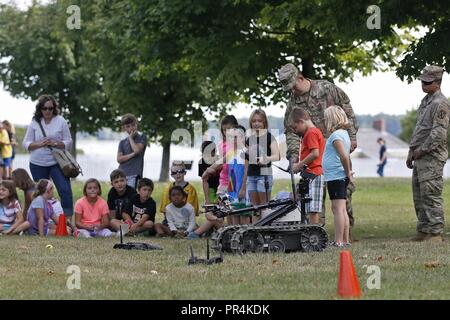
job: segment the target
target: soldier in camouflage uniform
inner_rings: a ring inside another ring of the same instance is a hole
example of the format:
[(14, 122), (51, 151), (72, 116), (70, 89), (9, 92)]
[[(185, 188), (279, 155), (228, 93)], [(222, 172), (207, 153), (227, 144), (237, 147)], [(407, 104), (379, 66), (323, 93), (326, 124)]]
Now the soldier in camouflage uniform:
[(423, 69), (420, 78), (422, 82), (422, 90), (427, 94), (422, 101), (418, 109), (415, 128), (410, 143), (410, 147), (406, 163), (407, 167), (413, 170), (412, 184), (414, 204), (417, 218), (417, 235), (411, 240), (416, 241), (430, 240), (437, 242), (443, 241), (442, 236), (444, 225), (444, 217), (442, 191), (443, 187), (443, 169), (448, 157), (447, 142), (447, 132), (449, 124), (450, 103), (440, 90), (443, 72), (442, 68), (438, 66), (428, 66)]
[[(283, 86), (283, 91), (289, 91), (290, 95), (284, 119), (284, 123), (287, 147), (287, 156), (293, 160), (293, 162), (298, 162), (299, 157), (300, 139), (295, 133), (290, 126), (290, 115), (293, 109), (297, 107), (301, 107), (308, 111), (313, 122), (321, 131), (326, 139), (329, 135), (325, 127), (324, 112), (327, 107), (334, 105), (340, 106), (345, 112), (348, 118), (350, 126), (348, 130), (351, 141), (351, 153), (357, 146), (356, 136), (358, 129), (357, 121), (348, 97), (345, 92), (329, 81), (323, 80), (316, 80), (306, 79), (293, 64), (290, 63), (285, 65), (279, 70), (278, 75), (279, 79)], [(353, 227), (354, 221), (351, 200), (352, 193), (355, 191), (355, 186), (352, 181), (348, 186), (347, 191), (347, 212), (349, 216), (350, 224)], [(321, 215), (321, 219), (324, 224), (325, 218), (325, 207)]]

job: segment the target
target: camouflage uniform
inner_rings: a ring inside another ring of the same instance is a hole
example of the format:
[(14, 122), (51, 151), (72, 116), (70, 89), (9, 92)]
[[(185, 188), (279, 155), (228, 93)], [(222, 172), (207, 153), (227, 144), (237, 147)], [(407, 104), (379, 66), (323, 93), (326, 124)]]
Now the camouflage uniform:
[(412, 183), (413, 197), (416, 214), (418, 220), (417, 225), (417, 231), (425, 234), (438, 235), (443, 232), (444, 224), (444, 217), (442, 192), (443, 188), (443, 169), (448, 157), (447, 142), (447, 132), (449, 124), (450, 104), (446, 97), (439, 90), (432, 94), (427, 94), (418, 108), (416, 124), (410, 143), (410, 153), (419, 148), (423, 155), (418, 159), (414, 159)]
[[(308, 93), (297, 96), (290, 94), (284, 119), (284, 123), (287, 147), (287, 157), (293, 156), (298, 157), (301, 141), (299, 137), (290, 127), (290, 116), (293, 109), (299, 107), (307, 110), (310, 115), (311, 119), (315, 126), (321, 130), (325, 138), (328, 138), (329, 134), (326, 129), (325, 125), (324, 112), (327, 107), (335, 105), (340, 106), (345, 112), (348, 118), (350, 125), (348, 131), (351, 140), (356, 140), (356, 136), (358, 129), (356, 117), (347, 94), (341, 89), (329, 81), (323, 80), (312, 80), (308, 79), (312, 85)], [(351, 225), (354, 225), (353, 211), (351, 201), (351, 197), (356, 188), (354, 183), (350, 183), (347, 189), (347, 211)], [(283, 69), (288, 66), (296, 69), (295, 65), (287, 64), (280, 70), (280, 81), (281, 79), (281, 73)], [(321, 222), (324, 223), (325, 217), (325, 206), (321, 214)], [(292, 87), (292, 83), (286, 85)], [(295, 77), (297, 75), (294, 71)]]

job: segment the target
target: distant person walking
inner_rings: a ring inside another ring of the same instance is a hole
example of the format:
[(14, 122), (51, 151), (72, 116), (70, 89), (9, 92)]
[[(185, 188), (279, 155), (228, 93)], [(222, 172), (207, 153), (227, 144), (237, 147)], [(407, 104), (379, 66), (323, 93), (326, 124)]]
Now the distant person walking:
[(444, 216), (442, 192), (443, 188), (443, 169), (448, 157), (447, 138), (450, 114), (450, 104), (447, 98), (440, 90), (444, 68), (437, 66), (425, 66), (420, 77), (422, 84), (422, 90), (427, 94), (423, 99), (417, 111), (417, 119), (410, 143), (410, 147), (406, 163), (407, 167), (413, 170), (412, 183), (414, 204), (417, 218), (417, 235), (411, 239), (417, 241), (430, 240), (434, 242), (443, 242), (442, 234), (444, 227)]
[(15, 157), (15, 155), (17, 143), (15, 135), (15, 129), (14, 125), (7, 120), (2, 120), (3, 128), (7, 131), (12, 149), (12, 156), (10, 160), (9, 171), (8, 175), (11, 179), (13, 168), (13, 161)]
[[(72, 139), (67, 121), (60, 115), (58, 105), (54, 97), (50, 95), (42, 95), (38, 100), (33, 118), (31, 123), (28, 127), (23, 142), (23, 147), (30, 152), (30, 170), (34, 180), (36, 182), (42, 179), (52, 179), (57, 189), (65, 215), (71, 217), (73, 216), (73, 197), (70, 179), (66, 177), (54, 157), (50, 148), (56, 148), (70, 150), (72, 143)], [(43, 133), (44, 129), (46, 138)]]
[(379, 156), (379, 160), (377, 173), (380, 177), (384, 177), (384, 168), (387, 162), (387, 154), (386, 143), (384, 139), (380, 137), (380, 138), (377, 139), (377, 143), (380, 144)]

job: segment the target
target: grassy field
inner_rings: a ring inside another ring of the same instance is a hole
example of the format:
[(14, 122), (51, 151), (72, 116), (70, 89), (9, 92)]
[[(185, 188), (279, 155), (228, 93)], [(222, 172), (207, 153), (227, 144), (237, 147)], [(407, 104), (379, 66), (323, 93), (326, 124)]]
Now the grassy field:
[[(253, 254), (242, 256), (226, 254), (223, 264), (208, 266), (199, 265), (187, 266), (189, 243), (193, 245), (198, 256), (204, 257), (206, 243), (202, 240), (195, 241), (151, 238), (127, 238), (127, 240), (145, 241), (161, 245), (164, 250), (141, 252), (111, 249), (117, 239), (90, 239), (19, 237), (0, 236), (0, 299), (215, 299), (338, 299), (336, 294), (339, 266), (339, 250), (329, 249), (321, 253)], [(358, 179), (353, 201), (356, 220), (354, 235), (356, 239), (351, 251), (362, 290), (362, 299), (450, 299), (450, 262), (449, 225), (445, 230), (446, 241), (442, 244), (410, 242), (409, 238), (415, 233), (415, 216), (409, 179), (386, 179)], [(69, 265), (78, 265), (81, 270), (81, 290), (68, 290), (66, 284), (69, 274), (65, 271)], [(379, 266), (381, 273), (381, 289), (368, 289), (366, 284), (369, 277), (366, 267), (371, 265)], [(275, 192), (289, 189), (289, 181), (275, 181)], [(333, 237), (331, 210), (327, 207), (327, 232)], [(450, 181), (446, 181), (443, 199), (450, 199)], [(157, 185), (153, 196), (158, 203), (162, 192), (162, 186)], [(75, 199), (80, 196), (82, 184), (74, 184)], [(445, 201), (445, 212), (450, 212), (450, 201)], [(108, 187), (105, 183), (102, 194), (107, 195)], [(53, 245), (53, 250), (45, 247), (49, 244)]]

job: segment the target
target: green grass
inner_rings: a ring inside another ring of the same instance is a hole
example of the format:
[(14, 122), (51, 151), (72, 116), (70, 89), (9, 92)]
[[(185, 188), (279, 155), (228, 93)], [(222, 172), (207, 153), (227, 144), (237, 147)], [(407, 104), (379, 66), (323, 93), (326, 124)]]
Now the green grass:
[[(138, 252), (112, 249), (116, 239), (90, 239), (19, 237), (0, 236), (0, 299), (227, 299), (338, 299), (336, 294), (339, 266), (339, 250), (330, 249), (320, 253), (252, 254), (241, 256), (226, 254), (224, 264), (208, 266), (199, 265), (187, 266), (189, 244), (193, 244), (197, 256), (205, 257), (205, 242), (172, 239), (140, 238), (127, 240), (146, 241), (161, 245), (164, 249), (160, 251)], [(444, 244), (424, 243), (414, 243), (408, 240), (415, 232), (415, 216), (409, 179), (358, 179), (353, 202), (356, 221), (354, 235), (357, 240), (351, 250), (362, 291), (362, 299), (449, 299), (450, 259), (449, 226), (445, 230), (447, 240)], [(65, 269), (72, 264), (81, 267), (81, 290), (67, 290), (66, 283), (69, 276)], [(365, 284), (369, 276), (366, 271), (369, 265), (378, 265), (381, 271), (381, 288), (369, 290)], [(288, 190), (290, 181), (276, 181), (275, 193), (280, 190)], [(333, 236), (331, 211), (327, 205), (327, 231)], [(450, 199), (450, 181), (447, 180), (444, 189), (444, 199)], [(157, 185), (153, 196), (158, 203), (162, 192), (162, 186)], [(81, 184), (74, 184), (75, 200), (81, 195)], [(450, 203), (445, 201), (445, 212), (450, 212)], [(103, 191), (105, 196), (109, 188), (105, 183)], [(52, 244), (54, 249), (47, 249), (46, 244)]]

